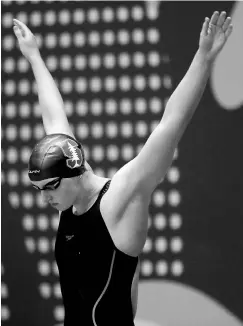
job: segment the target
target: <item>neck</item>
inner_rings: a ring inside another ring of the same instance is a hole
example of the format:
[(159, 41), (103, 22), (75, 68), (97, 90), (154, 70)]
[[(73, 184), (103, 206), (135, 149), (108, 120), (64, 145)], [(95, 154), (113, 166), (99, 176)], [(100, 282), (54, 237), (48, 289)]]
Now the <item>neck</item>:
[(80, 215), (84, 213), (93, 205), (97, 198), (100, 191), (104, 185), (109, 179), (97, 176), (93, 172), (89, 171), (87, 171), (80, 177), (78, 181), (79, 183), (79, 189), (78, 194), (74, 203), (73, 204), (73, 213), (76, 215)]

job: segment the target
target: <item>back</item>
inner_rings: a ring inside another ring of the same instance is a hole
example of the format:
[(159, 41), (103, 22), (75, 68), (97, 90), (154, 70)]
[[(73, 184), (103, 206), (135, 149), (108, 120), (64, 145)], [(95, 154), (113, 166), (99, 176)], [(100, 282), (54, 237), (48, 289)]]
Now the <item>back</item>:
[(105, 326), (109, 325), (134, 326), (131, 298), (131, 287), (138, 260), (138, 257), (132, 257), (125, 254), (115, 247), (104, 221), (100, 212), (100, 200), (109, 187), (111, 181), (108, 181), (103, 188), (93, 206), (83, 215), (77, 216), (72, 213), (72, 207), (61, 214), (55, 248), (55, 254), (59, 272), (61, 288), (65, 310), (65, 317), (64, 326), (82, 325), (89, 326)]

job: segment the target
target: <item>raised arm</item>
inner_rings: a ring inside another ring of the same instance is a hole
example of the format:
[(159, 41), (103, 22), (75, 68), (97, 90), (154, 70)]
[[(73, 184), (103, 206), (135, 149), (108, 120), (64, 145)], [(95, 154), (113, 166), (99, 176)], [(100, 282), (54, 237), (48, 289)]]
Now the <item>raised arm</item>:
[(220, 13), (214, 12), (210, 20), (206, 17), (201, 31), (198, 50), (186, 74), (170, 98), (166, 106), (165, 111), (160, 123), (155, 129), (138, 155), (117, 173), (117, 179), (123, 179), (126, 175), (128, 180), (138, 185), (138, 189), (150, 192), (162, 181), (172, 161), (175, 150), (181, 137), (189, 123), (197, 107), (205, 88), (213, 62), (223, 47), (232, 31), (231, 18), (226, 18), (226, 12)]
[(63, 100), (55, 83), (43, 60), (42, 60), (35, 37), (27, 26), (23, 23), (18, 20), (14, 19), (14, 32), (18, 40), (19, 45), (22, 53), (26, 58), (29, 62), (32, 68), (35, 78), (37, 85), (39, 102), (42, 114), (42, 118), (44, 127), (46, 134), (59, 133), (64, 133), (74, 137), (69, 124), (65, 113)]

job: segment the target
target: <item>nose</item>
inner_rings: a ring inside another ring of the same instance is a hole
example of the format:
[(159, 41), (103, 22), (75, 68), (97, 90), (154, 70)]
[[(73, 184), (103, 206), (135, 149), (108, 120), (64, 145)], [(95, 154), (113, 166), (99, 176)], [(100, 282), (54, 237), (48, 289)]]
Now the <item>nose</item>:
[(50, 196), (50, 195), (47, 190), (41, 190), (41, 195), (44, 202), (47, 203), (49, 202), (51, 197)]

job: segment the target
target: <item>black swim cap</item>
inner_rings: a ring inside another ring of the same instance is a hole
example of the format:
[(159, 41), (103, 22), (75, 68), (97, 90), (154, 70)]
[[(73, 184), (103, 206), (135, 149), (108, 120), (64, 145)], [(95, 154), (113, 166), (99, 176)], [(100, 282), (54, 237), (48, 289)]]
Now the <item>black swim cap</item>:
[(53, 134), (45, 136), (39, 143), (37, 143), (32, 152), (29, 161), (29, 168), (28, 175), (31, 181), (39, 181), (50, 178), (56, 177), (60, 177), (67, 178), (77, 176), (83, 174), (86, 170), (85, 165), (85, 159), (84, 152), (82, 146), (78, 141), (71, 137), (67, 135), (63, 134)]

